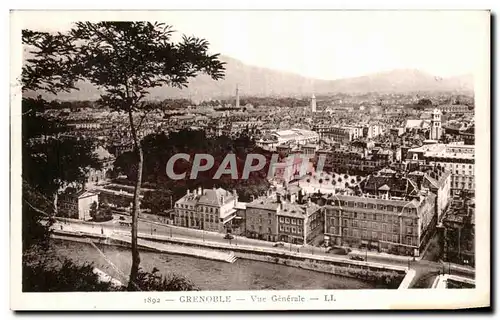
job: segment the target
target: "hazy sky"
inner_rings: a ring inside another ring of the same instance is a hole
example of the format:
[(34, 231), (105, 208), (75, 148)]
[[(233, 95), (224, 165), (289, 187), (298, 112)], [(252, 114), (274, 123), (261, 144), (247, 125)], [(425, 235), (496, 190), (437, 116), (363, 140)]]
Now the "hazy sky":
[(230, 56), (249, 64), (292, 72), (315, 78), (332, 79), (355, 76), (401, 68), (419, 69), (434, 75), (445, 77), (473, 72), (485, 49), (479, 49), (488, 17), (484, 12), (450, 11), (427, 11), (421, 12), (399, 11), (216, 11), (169, 11), (171, 12), (131, 13), (119, 15), (115, 12), (98, 15), (81, 12), (68, 14), (57, 12), (41, 18), (40, 13), (30, 12), (23, 19), (23, 27), (44, 30), (67, 30), (75, 20), (147, 20), (152, 20), (165, 22), (181, 33), (206, 38), (211, 44), (211, 51)]

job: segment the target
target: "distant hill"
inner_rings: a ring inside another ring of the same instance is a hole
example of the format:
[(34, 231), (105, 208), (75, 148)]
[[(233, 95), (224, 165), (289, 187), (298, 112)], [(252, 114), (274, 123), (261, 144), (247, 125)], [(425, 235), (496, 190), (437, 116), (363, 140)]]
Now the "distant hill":
[[(238, 84), (241, 96), (275, 96), (279, 95), (296, 96), (310, 96), (313, 92), (317, 95), (325, 95), (339, 93), (364, 93), (368, 92), (391, 93), (398, 93), (422, 91), (448, 91), (473, 92), (473, 76), (467, 75), (442, 79), (414, 69), (403, 69), (357, 77), (334, 80), (318, 80), (291, 73), (247, 65), (240, 61), (226, 56), (221, 56), (221, 60), (226, 62), (226, 75), (224, 80), (215, 81), (204, 75), (199, 76), (191, 80), (188, 88), (182, 89), (167, 87), (154, 88), (151, 92), (150, 98), (161, 100), (171, 98), (189, 98), (201, 100), (231, 96), (235, 94), (235, 89)], [(79, 91), (58, 94), (57, 98), (61, 100), (96, 100), (99, 96), (99, 91), (89, 83), (79, 83)], [(42, 94), (49, 98), (54, 98), (53, 96)]]

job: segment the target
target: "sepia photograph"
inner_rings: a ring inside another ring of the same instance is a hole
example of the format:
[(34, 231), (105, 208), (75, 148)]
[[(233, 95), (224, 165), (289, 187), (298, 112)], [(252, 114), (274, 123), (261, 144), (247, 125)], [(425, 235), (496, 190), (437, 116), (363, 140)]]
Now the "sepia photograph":
[(445, 11), (226, 10), (218, 11), (11, 11), (11, 15), (11, 308), (15, 310), (135, 310), (455, 309), (490, 306), (490, 119), (490, 11)]

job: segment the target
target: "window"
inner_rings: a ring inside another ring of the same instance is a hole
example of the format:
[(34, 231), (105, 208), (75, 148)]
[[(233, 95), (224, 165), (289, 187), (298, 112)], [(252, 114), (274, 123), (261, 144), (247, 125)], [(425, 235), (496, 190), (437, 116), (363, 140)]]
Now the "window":
[(367, 239), (368, 238), (367, 233), (367, 231), (363, 231), (362, 236), (363, 239)]
[(377, 234), (377, 232), (372, 232), (372, 239), (378, 239)]
[(411, 227), (407, 227), (407, 231), (406, 229), (407, 233), (408, 234), (412, 234), (412, 228)]
[(270, 218), (268, 221), (269, 226), (270, 225), (272, 224), (272, 220)]
[(268, 228), (268, 233), (271, 234), (272, 232), (271, 233), (271, 228)]
[(284, 229), (283, 225), (280, 225), (279, 229), (280, 227), (280, 231), (283, 231)]
[(358, 221), (357, 220), (353, 220), (352, 222), (352, 226), (354, 227), (358, 227)]
[(393, 242), (398, 243), (398, 236), (397, 235), (393, 235)]
[(284, 218), (282, 217), (280, 217), (279, 220), (280, 223), (283, 223), (284, 222)]
[(296, 228), (294, 227), (290, 228), (292, 229), (292, 233), (296, 233)]
[(290, 227), (286, 226), (285, 229), (286, 232), (289, 232), (290, 231)]
[(343, 221), (343, 226), (348, 226), (348, 221), (349, 220), (345, 219)]
[(272, 213), (268, 212), (268, 218), (271, 218), (271, 214)]
[(296, 224), (296, 220), (292, 218), (291, 221), (292, 224)]
[(383, 241), (387, 241), (387, 234), (383, 233), (382, 234), (382, 239)]
[(285, 223), (289, 224), (290, 223), (290, 219), (289, 218), (285, 218)]

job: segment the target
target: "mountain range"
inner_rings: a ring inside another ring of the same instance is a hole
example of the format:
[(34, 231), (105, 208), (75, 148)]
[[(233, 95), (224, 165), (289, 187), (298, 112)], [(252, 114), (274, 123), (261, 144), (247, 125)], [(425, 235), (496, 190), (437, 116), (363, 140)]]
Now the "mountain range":
[[(188, 88), (182, 89), (167, 87), (160, 87), (150, 90), (150, 99), (161, 100), (172, 98), (190, 98), (196, 100), (204, 100), (234, 96), (237, 85), (241, 96), (309, 96), (313, 93), (317, 95), (332, 95), (338, 93), (356, 94), (369, 92), (384, 93), (429, 92), (473, 92), (473, 75), (465, 75), (446, 78), (442, 78), (414, 69), (400, 69), (357, 77), (332, 80), (322, 80), (305, 77), (297, 74), (249, 65), (230, 57), (223, 56), (219, 58), (226, 63), (226, 74), (223, 80), (215, 81), (204, 75), (200, 75), (190, 81)], [(89, 83), (81, 82), (78, 85), (79, 90), (68, 93), (58, 93), (57, 100), (96, 100), (99, 96), (99, 90)], [(54, 96), (46, 95), (45, 98), (55, 98)]]

